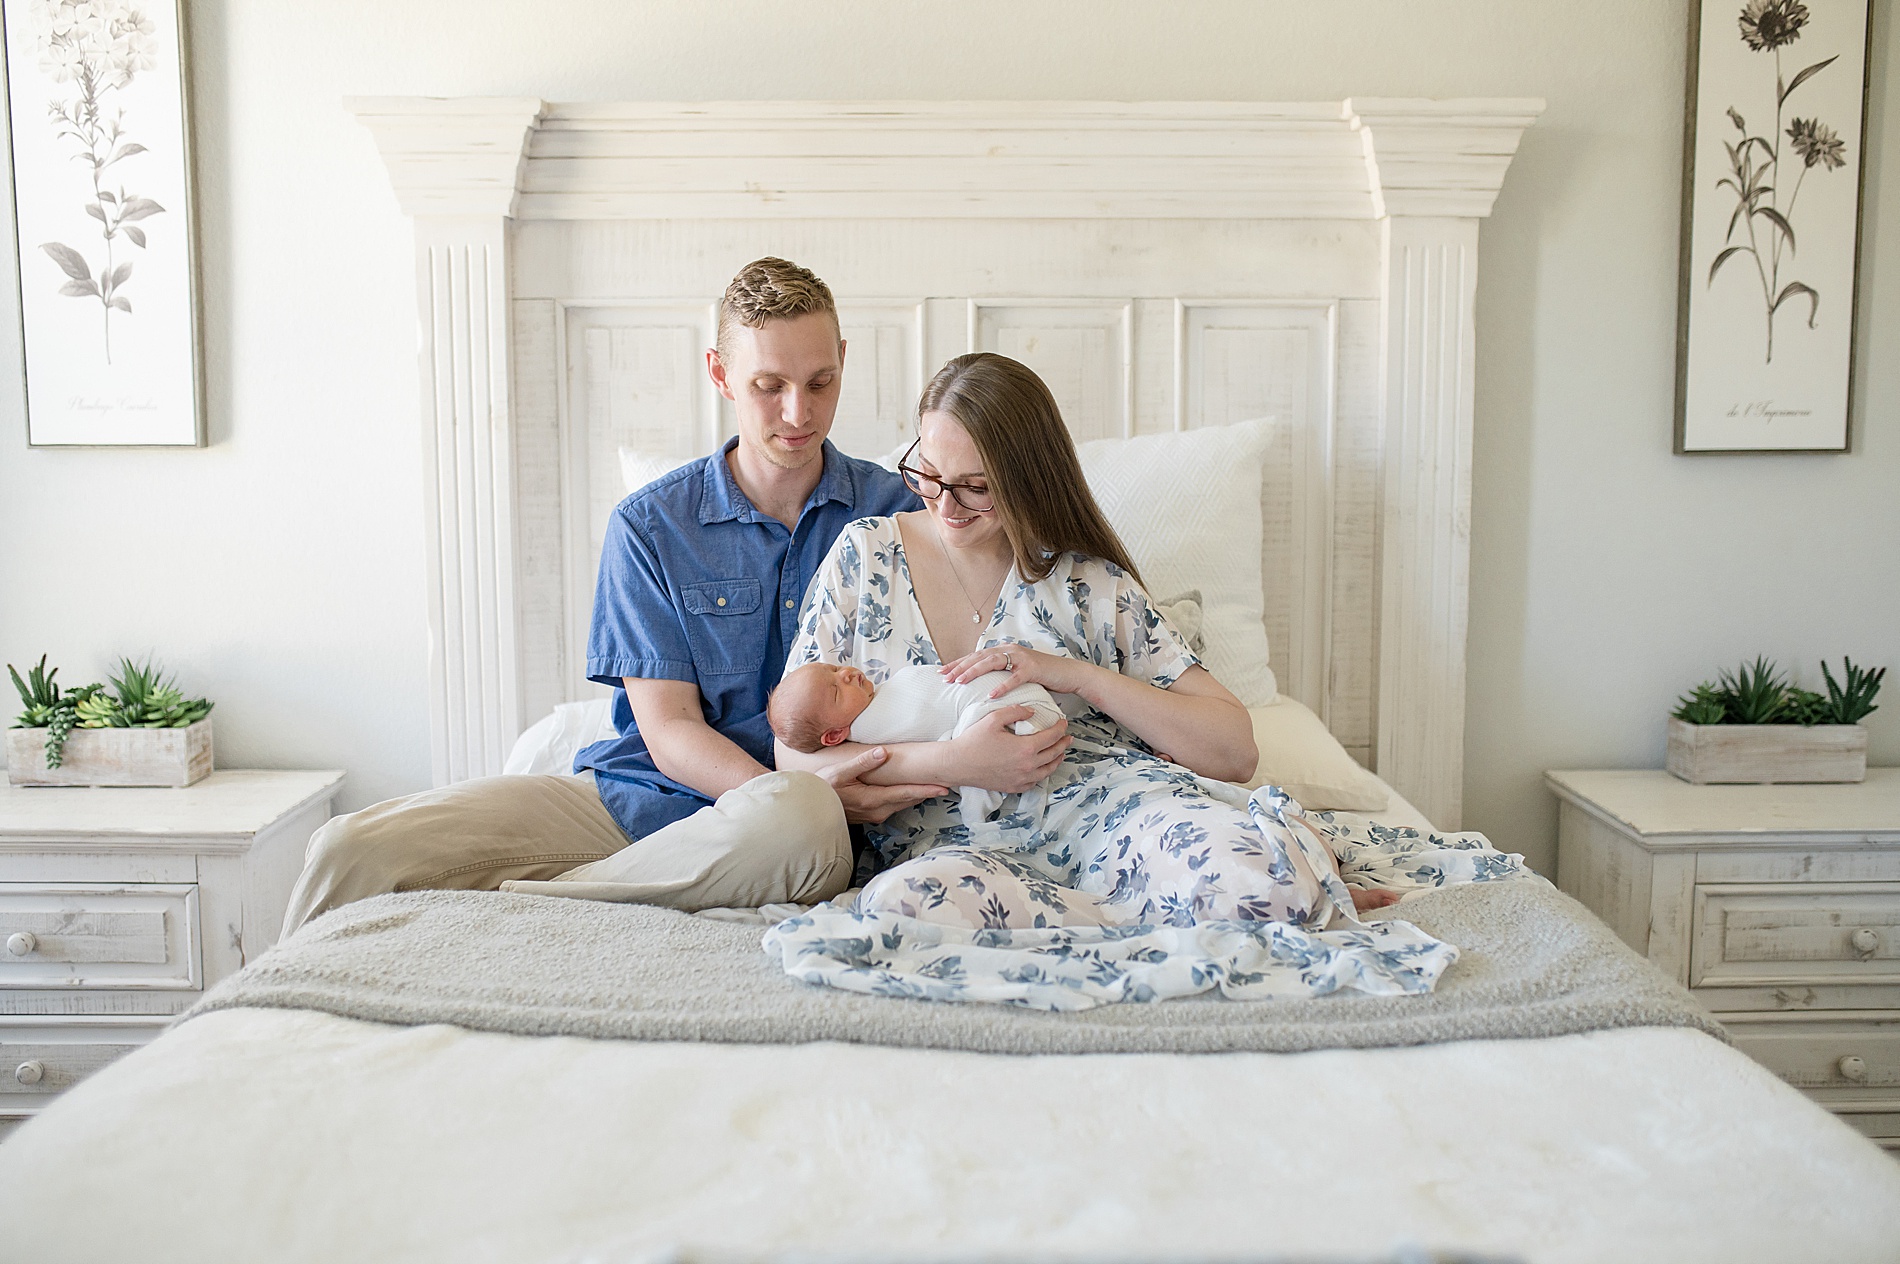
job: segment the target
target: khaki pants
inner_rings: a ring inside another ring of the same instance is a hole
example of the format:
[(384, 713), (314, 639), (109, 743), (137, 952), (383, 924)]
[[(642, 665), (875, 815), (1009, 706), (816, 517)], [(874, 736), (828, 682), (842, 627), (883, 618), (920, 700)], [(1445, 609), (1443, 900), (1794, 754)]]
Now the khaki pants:
[(287, 937), (307, 921), (335, 907), (376, 894), (417, 889), (493, 889), (659, 905), (689, 911), (717, 907), (754, 907), (769, 903), (816, 903), (846, 889), (853, 860), (842, 804), (826, 782), (809, 772), (781, 771), (755, 777), (694, 814), (631, 843), (602, 804), (592, 776), (517, 775), (483, 778), (387, 801), (329, 821), (311, 837), (304, 869), (290, 898), (282, 933)]

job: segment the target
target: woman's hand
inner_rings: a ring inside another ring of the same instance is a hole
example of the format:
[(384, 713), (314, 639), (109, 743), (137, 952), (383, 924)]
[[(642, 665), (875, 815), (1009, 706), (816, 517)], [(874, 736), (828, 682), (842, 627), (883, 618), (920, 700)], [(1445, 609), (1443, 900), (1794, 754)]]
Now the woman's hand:
[(1034, 716), (1030, 707), (1004, 707), (982, 718), (950, 742), (934, 744), (946, 748), (956, 761), (955, 783), (1009, 794), (1023, 793), (1037, 786), (1058, 766), (1073, 740), (1068, 737), (1066, 720), (1035, 733), (1017, 736), (1010, 726)]
[(1365, 912), (1397, 904), (1402, 898), (1399, 892), (1386, 889), (1356, 887), (1348, 884), (1348, 888), (1357, 912)]
[(963, 684), (993, 672), (1007, 672), (1008, 679), (997, 684), (989, 693), (993, 699), (1025, 683), (1039, 684), (1052, 693), (1081, 694), (1091, 676), (1105, 670), (1085, 661), (1045, 653), (1019, 645), (1006, 643), (978, 650), (941, 666), (940, 672), (951, 684)]
[(1249, 714), (1234, 696), (1200, 665), (1190, 667), (1167, 688), (1160, 688), (1086, 661), (1050, 654), (1014, 644), (1003, 644), (973, 652), (939, 668), (948, 682), (962, 684), (991, 672), (1006, 672), (1009, 678), (994, 685), (989, 696), (997, 697), (1023, 683), (1036, 682), (1053, 693), (1072, 694), (1129, 729), (1155, 750), (1172, 752), (1170, 760), (1212, 779), (1239, 782), (1253, 776), (1258, 760)]

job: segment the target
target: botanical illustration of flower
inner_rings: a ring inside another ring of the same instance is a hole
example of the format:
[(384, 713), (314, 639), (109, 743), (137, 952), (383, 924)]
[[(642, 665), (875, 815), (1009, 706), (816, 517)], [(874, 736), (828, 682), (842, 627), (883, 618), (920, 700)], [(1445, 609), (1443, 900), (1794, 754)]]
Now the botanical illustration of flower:
[[(1738, 19), (1741, 40), (1754, 52), (1771, 52), (1775, 59), (1775, 124), (1766, 134), (1751, 133), (1742, 114), (1732, 104), (1725, 112), (1740, 136), (1735, 142), (1724, 141), (1731, 172), (1715, 183), (1732, 191), (1737, 201), (1722, 246), (1710, 266), (1707, 283), (1712, 287), (1719, 270), (1732, 258), (1749, 255), (1756, 266), (1766, 316), (1765, 363), (1773, 363), (1775, 317), (1780, 307), (1794, 297), (1809, 299), (1808, 327), (1815, 328), (1820, 296), (1812, 286), (1798, 280), (1781, 281), (1783, 264), (1791, 265), (1797, 249), (1793, 215), (1805, 177), (1817, 166), (1832, 171), (1845, 166), (1844, 144), (1835, 131), (1817, 118), (1795, 118), (1783, 129), (1783, 111), (1794, 92), (1837, 59), (1838, 54), (1805, 67), (1789, 81), (1782, 75), (1781, 50), (1799, 40), (1810, 19), (1808, 8), (1797, 0), (1748, 0)], [(1801, 165), (1787, 174), (1780, 167), (1784, 134)], [(1737, 232), (1745, 232), (1747, 241), (1736, 243)]]
[(101, 302), (106, 363), (111, 363), (111, 315), (115, 311), (131, 314), (132, 306), (123, 293), (134, 266), (130, 261), (114, 261), (114, 245), (122, 238), (142, 250), (148, 242), (138, 222), (165, 210), (156, 202), (128, 191), (122, 183), (114, 190), (105, 187), (106, 170), (147, 149), (125, 138), (123, 109), (109, 110), (110, 96), (156, 65), (157, 31), (155, 23), (129, 0), (41, 0), (32, 10), (40, 69), (57, 84), (75, 84), (76, 96), (48, 103), (49, 119), (58, 136), (73, 141), (75, 160), (88, 167), (93, 195), (84, 210), (99, 223), (104, 242), (104, 261), (96, 275), (81, 251), (56, 241), (40, 246), (68, 278), (59, 293)]
[(1740, 16), (1739, 24), (1743, 40), (1755, 51), (1769, 51), (1794, 41), (1810, 17), (1805, 5), (1791, 0), (1750, 0)]
[(1794, 118), (1787, 131), (1796, 154), (1803, 159), (1805, 169), (1824, 163), (1830, 169), (1837, 169), (1845, 165), (1842, 142), (1832, 129), (1817, 120)]

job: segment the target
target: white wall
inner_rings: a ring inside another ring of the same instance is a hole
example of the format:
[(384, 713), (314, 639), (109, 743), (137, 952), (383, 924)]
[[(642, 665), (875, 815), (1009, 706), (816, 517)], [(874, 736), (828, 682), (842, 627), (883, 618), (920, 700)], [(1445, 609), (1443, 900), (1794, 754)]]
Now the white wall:
[[(553, 100), (779, 97), (1302, 99), (1355, 94), (1545, 96), (1550, 110), (1527, 137), (1484, 235), (1479, 320), (1467, 821), (1545, 866), (1553, 860), (1554, 810), (1538, 779), (1544, 767), (1660, 765), (1662, 716), (1675, 694), (1718, 666), (1761, 651), (1806, 669), (1821, 655), (1900, 665), (1900, 372), (1892, 353), (1900, 315), (1900, 197), (1881, 197), (1900, 123), (1885, 71), (1897, 35), (1884, 2), (1876, 15), (1855, 454), (1844, 457), (1679, 458), (1670, 453), (1684, 35), (1684, 4), (1639, 0), (1568, 6), (1536, 0), (1185, 0), (1166, 4), (1069, 0), (640, 2), (191, 0), (212, 447), (196, 452), (27, 451), (18, 399), (0, 401), (0, 656), (16, 663), (49, 649), (75, 681), (100, 673), (117, 652), (154, 650), (219, 702), (220, 760), (231, 765), (346, 766), (345, 807), (425, 785), (428, 777), (413, 308), (408, 234), (369, 138), (339, 107), (344, 94), (530, 94)], [(1900, 670), (1873, 732), (1875, 762), (1900, 764)]]

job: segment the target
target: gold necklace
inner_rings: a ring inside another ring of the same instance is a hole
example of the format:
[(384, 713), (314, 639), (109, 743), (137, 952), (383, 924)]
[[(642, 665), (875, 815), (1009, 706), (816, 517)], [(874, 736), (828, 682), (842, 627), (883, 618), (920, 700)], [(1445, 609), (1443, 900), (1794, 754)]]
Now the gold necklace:
[(952, 571), (953, 577), (971, 610), (971, 623), (979, 628), (985, 623), (977, 605), (970, 595), (946, 546), (937, 532), (941, 529), (932, 520), (932, 537), (938, 545), (946, 563)]

